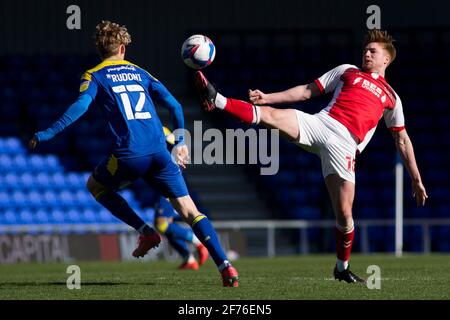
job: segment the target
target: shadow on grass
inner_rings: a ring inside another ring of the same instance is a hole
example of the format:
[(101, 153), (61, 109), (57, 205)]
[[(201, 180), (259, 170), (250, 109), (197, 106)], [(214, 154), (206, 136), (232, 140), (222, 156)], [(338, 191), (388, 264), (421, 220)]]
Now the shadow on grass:
[[(0, 288), (18, 286), (18, 287), (35, 286), (65, 286), (68, 284), (64, 281), (65, 282), (59, 282), (8, 282), (0, 283)], [(157, 284), (153, 282), (129, 283), (131, 282), (103, 282), (89, 281), (84, 282), (80, 282), (82, 286), (103, 286), (134, 285), (139, 286), (146, 285), (153, 286)]]

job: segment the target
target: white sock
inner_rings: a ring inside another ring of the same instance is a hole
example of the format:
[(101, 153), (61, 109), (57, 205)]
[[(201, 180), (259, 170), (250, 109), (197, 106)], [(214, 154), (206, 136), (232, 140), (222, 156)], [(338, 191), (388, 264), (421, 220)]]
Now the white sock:
[(199, 239), (194, 235), (193, 235), (192, 239), (192, 243), (195, 245), (197, 245), (201, 243)]
[(224, 260), (224, 261), (218, 268), (219, 272), (221, 272), (228, 267), (232, 265), (231, 264), (228, 260)]
[(259, 106), (253, 105), (253, 115), (254, 115), (253, 119), (254, 119), (252, 123), (255, 124), (259, 124), (260, 122), (261, 115), (261, 111)]
[(195, 261), (195, 257), (191, 254), (190, 254), (186, 261), (186, 263), (191, 263)]
[(219, 93), (217, 93), (215, 100), (215, 104), (217, 108), (222, 109), (224, 109), (227, 103), (227, 98), (222, 95)]
[(336, 264), (337, 266), (338, 271), (341, 272), (348, 268), (348, 266), (349, 262), (347, 261), (340, 260), (338, 259)]

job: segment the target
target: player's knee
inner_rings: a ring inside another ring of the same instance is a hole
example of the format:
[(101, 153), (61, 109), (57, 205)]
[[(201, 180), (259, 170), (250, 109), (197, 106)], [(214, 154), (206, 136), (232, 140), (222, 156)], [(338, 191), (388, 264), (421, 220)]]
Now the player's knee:
[(189, 224), (191, 224), (194, 219), (198, 216), (200, 215), (200, 213), (192, 200), (189, 196), (185, 196), (187, 197), (183, 197), (175, 199), (174, 199), (172, 203), (174, 207), (179, 214), (182, 218), (185, 221)]
[(280, 114), (277, 112), (278, 110), (271, 107), (260, 107), (261, 114), (260, 117), (260, 121), (266, 124), (272, 125), (276, 123), (276, 121), (278, 121)]
[(353, 220), (351, 207), (349, 207), (341, 206), (338, 211), (337, 214), (337, 221), (339, 225), (343, 228), (352, 228), (353, 226)]
[(88, 180), (86, 184), (86, 186), (89, 191), (97, 201), (101, 196), (102, 196), (108, 192), (109, 192), (109, 189), (103, 185), (99, 183), (94, 179), (92, 175), (91, 175)]

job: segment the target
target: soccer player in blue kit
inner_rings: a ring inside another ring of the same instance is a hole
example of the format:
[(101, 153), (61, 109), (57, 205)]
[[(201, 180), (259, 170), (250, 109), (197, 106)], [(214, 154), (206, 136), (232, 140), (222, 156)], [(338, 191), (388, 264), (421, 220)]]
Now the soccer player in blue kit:
[(103, 112), (114, 140), (111, 154), (97, 166), (87, 182), (87, 187), (96, 200), (118, 218), (139, 232), (138, 247), (131, 253), (135, 257), (142, 257), (152, 248), (158, 246), (162, 237), (141, 219), (117, 192), (140, 177), (170, 201), (173, 207), (192, 228), (198, 239), (206, 246), (220, 273), (225, 287), (238, 287), (238, 273), (228, 260), (220, 245), (215, 230), (207, 217), (199, 212), (190, 196), (179, 167), (185, 168), (189, 158), (187, 146), (183, 142), (183, 136), (179, 134), (176, 138), (176, 145), (173, 152), (174, 161), (166, 147), (166, 141), (162, 125), (157, 115), (153, 101), (168, 109), (172, 115), (174, 129), (184, 129), (184, 119), (181, 106), (160, 81), (141, 68), (125, 60), (126, 46), (131, 43), (131, 37), (125, 27), (109, 21), (103, 21), (96, 26), (95, 43), (102, 60), (100, 64), (84, 73), (81, 80), (79, 97), (55, 123), (46, 130), (35, 133), (29, 144), (32, 150), (41, 142), (49, 140), (83, 115), (94, 100)]

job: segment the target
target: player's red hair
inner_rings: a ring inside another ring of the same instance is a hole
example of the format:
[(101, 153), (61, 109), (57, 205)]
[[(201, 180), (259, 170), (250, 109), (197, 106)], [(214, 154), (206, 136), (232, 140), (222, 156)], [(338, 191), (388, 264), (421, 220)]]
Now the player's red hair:
[(119, 46), (123, 44), (126, 46), (131, 43), (131, 37), (128, 32), (126, 27), (110, 21), (102, 21), (96, 26), (95, 39), (95, 43), (98, 51), (100, 55), (103, 59), (107, 58), (118, 53)]
[(387, 33), (387, 31), (383, 30), (375, 29), (373, 29), (368, 31), (364, 39), (363, 45), (364, 47), (368, 44), (373, 42), (380, 43), (382, 44), (384, 48), (389, 54), (391, 59), (390, 63), (395, 60), (396, 54), (396, 50), (393, 44), (394, 40), (392, 36)]

